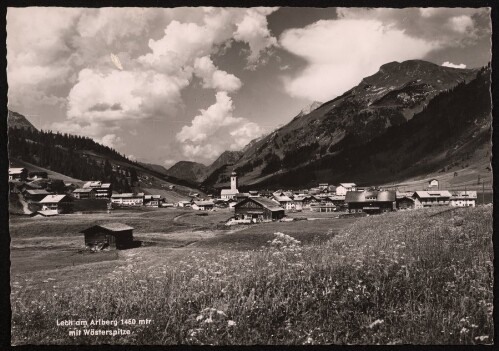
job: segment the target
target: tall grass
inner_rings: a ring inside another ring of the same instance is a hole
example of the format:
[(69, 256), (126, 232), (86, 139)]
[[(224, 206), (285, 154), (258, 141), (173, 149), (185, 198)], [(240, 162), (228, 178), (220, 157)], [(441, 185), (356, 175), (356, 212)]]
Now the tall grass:
[[(493, 278), (492, 219), (490, 207), (458, 210), (434, 215), (435, 211), (425, 210), (374, 216), (361, 219), (325, 244), (304, 245), (286, 234), (277, 234), (264, 250), (242, 251), (196, 250), (172, 267), (159, 262), (144, 264), (145, 257), (134, 256), (129, 258), (126, 265), (86, 286), (79, 286), (63, 292), (47, 289), (42, 292), (28, 289), (20, 284), (13, 285), (12, 304), (12, 325), (13, 343), (70, 344), (90, 343), (149, 344), (394, 344), (406, 343), (427, 344), (468, 344), (493, 342), (492, 293)], [(132, 334), (126, 336), (68, 337), (67, 328), (55, 327), (55, 319), (123, 318), (152, 318), (152, 325), (130, 327)]]

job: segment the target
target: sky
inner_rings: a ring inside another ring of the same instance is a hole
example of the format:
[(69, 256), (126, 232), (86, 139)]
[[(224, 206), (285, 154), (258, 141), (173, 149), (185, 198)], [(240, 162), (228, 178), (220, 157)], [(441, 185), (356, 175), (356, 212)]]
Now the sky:
[(187, 160), (210, 164), (225, 150), (240, 150), (249, 142), (287, 123), (305, 107), (315, 101), (326, 102), (355, 86), (365, 77), (375, 73), (386, 62), (422, 59), (441, 65), (459, 68), (473, 68), (485, 65), (491, 60), (491, 35), (490, 8), (410, 8), (400, 9), (378, 8), (177, 8), (169, 9), (147, 8), (29, 8), (7, 8), (8, 109), (24, 114), (37, 128), (87, 136), (124, 154), (132, 159), (159, 164), (168, 168), (178, 161)]

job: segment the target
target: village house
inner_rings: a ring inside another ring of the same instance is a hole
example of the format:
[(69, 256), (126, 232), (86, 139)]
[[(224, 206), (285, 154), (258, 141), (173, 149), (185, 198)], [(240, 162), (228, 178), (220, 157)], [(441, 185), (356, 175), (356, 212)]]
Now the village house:
[(314, 188), (310, 188), (308, 193), (311, 195), (316, 195), (321, 193), (323, 191), (318, 187), (312, 187)]
[(302, 211), (303, 209), (303, 197), (298, 196), (294, 196), (292, 200), (293, 201), (292, 205), (292, 209), (296, 211)]
[(273, 196), (273, 195), (272, 191), (268, 190), (261, 190), (260, 189), (259, 194), (261, 197), (272, 198)]
[(26, 189), (46, 189), (48, 186), (49, 180), (45, 179), (37, 179), (23, 184), (22, 187), (21, 191), (25, 190)]
[(57, 210), (41, 210), (33, 212), (30, 215), (30, 217), (51, 217), (56, 216), (59, 214)]
[(450, 204), (451, 206), (462, 207), (476, 207), (477, 193), (476, 191), (458, 191), (453, 193), (451, 198), (450, 199)]
[(92, 188), (90, 189), (94, 189), (96, 198), (107, 198), (111, 197), (112, 193), (112, 187), (111, 183), (103, 183), (100, 181), (89, 181), (84, 184), (82, 188), (87, 189)]
[(302, 210), (308, 208), (310, 208), (311, 196), (310, 196), (303, 194), (298, 194), (293, 197), (293, 201), (295, 204), (295, 209), (298, 210)]
[(191, 205), (191, 201), (182, 200), (177, 203), (177, 207), (189, 207), (190, 209)]
[(95, 198), (95, 189), (93, 188), (77, 188), (79, 189), (75, 189), (72, 193), (72, 196), (77, 199), (84, 199)]
[(113, 205), (120, 206), (142, 206), (144, 203), (144, 193), (123, 193), (121, 194), (113, 194), (111, 197), (111, 202)]
[(28, 170), (25, 168), (9, 168), (9, 180), (21, 180), (23, 181), (27, 179), (28, 175)]
[(161, 205), (164, 199), (160, 196), (162, 195), (144, 195), (144, 205), (148, 207), (161, 207)]
[(439, 189), (439, 181), (436, 179), (431, 179), (429, 182), (428, 187), (432, 189)]
[(396, 206), (396, 191), (347, 191), (345, 198), (345, 203), (347, 204), (349, 213), (366, 213), (370, 214), (375, 213), (387, 212), (395, 210)]
[(52, 195), (47, 190), (43, 189), (37, 189), (29, 190), (31, 189), (27, 189), (22, 193), (25, 200), (29, 201), (33, 201), (37, 202), (42, 200), (43, 199), (48, 195)]
[(31, 171), (33, 172), (29, 172), (29, 176), (28, 177), (33, 180), (38, 179), (47, 179), (48, 177), (48, 173), (44, 171)]
[(50, 210), (55, 210), (59, 213), (68, 213), (72, 211), (72, 198), (66, 195), (48, 195), (38, 202), (42, 207), (41, 211)]
[(318, 186), (321, 191), (328, 191), (329, 184), (327, 183), (319, 183), (319, 186)]
[(213, 210), (214, 206), (214, 202), (212, 201), (193, 201), (191, 205), (192, 209), (196, 210), (205, 211), (209, 210)]
[(328, 201), (332, 203), (337, 209), (341, 209), (345, 207), (345, 196), (337, 195), (331, 195), (327, 197)]
[(336, 195), (339, 195), (344, 196), (350, 191), (356, 191), (357, 189), (357, 187), (355, 183), (340, 183), (340, 185), (336, 187)]
[(434, 190), (436, 191), (416, 191), (413, 195), (414, 200), (416, 209), (425, 207), (442, 206), (448, 206), (450, 203), (450, 199), (453, 195), (448, 191), (439, 190), (441, 191)]
[(336, 210), (336, 206), (330, 202), (315, 202), (310, 205), (310, 210), (314, 212), (332, 212)]
[(267, 222), (271, 221), (278, 220), (284, 217), (285, 213), (284, 209), (272, 200), (266, 198), (258, 197), (249, 197), (234, 205), (235, 211), (235, 220), (244, 219), (250, 219), (254, 222)]
[(329, 190), (327, 191), (331, 194), (335, 194), (336, 192), (336, 186), (332, 185), (329, 185), (327, 190)]
[(290, 197), (286, 196), (278, 196), (274, 195), (274, 200), (279, 203), (280, 206), (286, 210), (290, 210), (293, 209), (293, 201)]
[(117, 223), (106, 223), (108, 224), (95, 225), (80, 232), (84, 234), (84, 240), (85, 244), (89, 249), (100, 250), (108, 248), (111, 249), (124, 249), (133, 247), (133, 228), (125, 224)]
[(237, 190), (238, 184), (237, 174), (236, 172), (232, 172), (231, 174), (230, 181), (231, 186), (230, 189), (222, 189), (221, 192), (221, 198), (225, 200), (235, 199), (237, 194), (239, 193), (238, 188)]

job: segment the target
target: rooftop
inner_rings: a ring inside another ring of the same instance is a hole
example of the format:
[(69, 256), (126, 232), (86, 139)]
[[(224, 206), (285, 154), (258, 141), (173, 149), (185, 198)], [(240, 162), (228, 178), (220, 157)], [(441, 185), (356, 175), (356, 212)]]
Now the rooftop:
[(238, 190), (226, 189), (222, 189), (221, 191), (221, 195), (235, 195), (239, 193), (239, 191)]
[(105, 229), (109, 231), (116, 232), (132, 230), (135, 228), (122, 223), (104, 223), (106, 224), (101, 224), (92, 226), (86, 229), (81, 231), (83, 233), (95, 228), (101, 228)]
[(248, 201), (252, 201), (258, 204), (271, 211), (284, 211), (284, 209), (277, 204), (277, 203), (272, 200), (266, 198), (260, 197), (251, 197), (244, 200), (235, 205), (237, 206), (242, 203)]
[(89, 193), (95, 190), (91, 188), (78, 188), (73, 191), (73, 193)]
[(413, 194), (421, 198), (429, 198), (444, 197), (449, 198), (453, 195), (448, 191), (444, 190), (436, 191), (438, 190), (432, 190), (428, 191), (417, 191)]
[(46, 197), (42, 199), (39, 203), (57, 203), (66, 198), (68, 197), (65, 195), (47, 195)]
[(477, 199), (477, 191), (457, 191), (452, 194), (452, 199)]

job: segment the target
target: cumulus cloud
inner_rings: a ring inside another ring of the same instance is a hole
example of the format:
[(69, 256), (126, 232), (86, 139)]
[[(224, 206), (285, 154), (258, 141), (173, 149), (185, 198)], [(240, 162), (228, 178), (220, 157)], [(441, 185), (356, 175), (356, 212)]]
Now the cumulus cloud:
[(216, 94), (216, 102), (205, 110), (201, 110), (199, 115), (193, 119), (190, 126), (184, 126), (176, 136), (177, 140), (182, 143), (183, 152), (184, 156), (190, 159), (197, 159), (212, 160), (226, 150), (236, 150), (241, 148), (253, 139), (261, 135), (263, 131), (258, 125), (243, 118), (233, 116), (233, 112), (234, 108), (232, 100), (226, 92), (221, 91)]
[(447, 67), (462, 69), (465, 69), (467, 66), (464, 64), (463, 63), (459, 64), (455, 64), (448, 61), (446, 61), (442, 63), (442, 66)]
[(118, 136), (114, 134), (107, 134), (102, 137), (102, 138), (96, 140), (100, 143), (111, 148), (116, 149), (116, 148), (124, 145), (123, 140)]
[(262, 54), (276, 44), (276, 40), (268, 30), (266, 17), (276, 8), (186, 8), (164, 9), (114, 8), (90, 9), (38, 8), (8, 9), (8, 51), (9, 105), (16, 107), (28, 104), (32, 108), (52, 104), (64, 105), (68, 120), (51, 124), (54, 129), (88, 136), (119, 146), (118, 137), (113, 137), (123, 121), (142, 121), (152, 118), (167, 119), (174, 116), (183, 105), (181, 93), (191, 82), (194, 73), (203, 80), (203, 87), (219, 91), (236, 92), (243, 85), (238, 77), (217, 67), (211, 58), (229, 47), (232, 41), (244, 42), (249, 46), (248, 62), (252, 64), (263, 63)]
[(208, 88), (212, 88), (218, 90), (230, 92), (234, 92), (240, 89), (242, 84), (239, 78), (233, 75), (221, 70), (217, 69), (209, 56), (203, 56), (203, 57), (195, 59), (194, 64), (194, 74), (199, 77), (203, 79), (203, 87)]
[(408, 8), (400, 9), (378, 8), (339, 8), (337, 11), (340, 19), (355, 19), (378, 20), (382, 22), (387, 26), (393, 26), (398, 29), (403, 30), (406, 35), (432, 42), (437, 42), (440, 47), (457, 47), (465, 45), (471, 45), (479, 38), (490, 36), (491, 31), (490, 14), (490, 8)]
[(113, 70), (105, 73), (89, 69), (84, 69), (79, 73), (78, 80), (69, 93), (68, 118), (75, 121), (88, 122), (118, 121), (129, 120), (140, 120), (159, 115), (163, 115), (175, 112), (177, 107), (181, 102), (181, 90), (189, 84), (189, 80), (156, 72), (152, 70), (136, 71), (123, 71)]
[(452, 29), (459, 33), (464, 33), (472, 30), (474, 26), (474, 23), (471, 17), (466, 15), (460, 15), (462, 16), (457, 16), (449, 18), (449, 24)]
[(241, 22), (237, 23), (237, 29), (234, 35), (234, 39), (248, 43), (251, 52), (247, 59), (250, 67), (252, 69), (259, 60), (261, 52), (266, 49), (277, 45), (277, 39), (272, 36), (267, 26), (267, 16), (278, 9), (276, 8), (253, 8), (247, 10), (246, 14)]
[(404, 31), (391, 26), (385, 26), (380, 20), (352, 19), (342, 19), (340, 20), (322, 20), (301, 29), (291, 29), (284, 32), (280, 38), (280, 45), (288, 51), (307, 60), (308, 66), (296, 76), (285, 78), (285, 87), (290, 95), (320, 101), (326, 101), (342, 93), (359, 83), (362, 78), (375, 73), (383, 63), (394, 61), (403, 61), (409, 59), (422, 58), (437, 46), (433, 43), (408, 36)]

